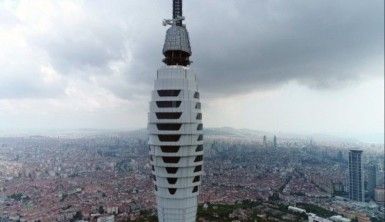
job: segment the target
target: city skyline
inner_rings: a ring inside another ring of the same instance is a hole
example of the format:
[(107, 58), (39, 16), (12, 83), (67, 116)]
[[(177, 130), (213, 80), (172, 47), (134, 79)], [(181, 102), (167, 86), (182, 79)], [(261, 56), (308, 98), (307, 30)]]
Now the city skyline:
[[(310, 2), (297, 1), (293, 3), (253, 1), (233, 2), (196, 1), (186, 3), (186, 15), (195, 51), (192, 57), (201, 84), (202, 108), (205, 112), (205, 125), (212, 127), (226, 126), (276, 132), (301, 133), (318, 133), (361, 137), (365, 134), (383, 134), (384, 109), (383, 58), (383, 1), (373, 1), (365, 4), (359, 1), (325, 2)], [(100, 129), (145, 128), (153, 74), (153, 70), (160, 64), (162, 39), (164, 28), (160, 27), (158, 18), (168, 17), (170, 10), (164, 2), (140, 1), (125, 1), (112, 3), (67, 1), (38, 1), (33, 3), (24, 1), (4, 1), (0, 3), (1, 19), (0, 26), (1, 40), (0, 93), (0, 131), (19, 130), (96, 128)], [(211, 29), (201, 25), (206, 22), (212, 23)], [(209, 40), (219, 33), (217, 41)]]
[[(348, 153), (353, 144), (324, 142), (310, 143), (307, 139), (295, 138), (278, 138), (277, 149), (272, 148), (271, 136), (266, 147), (263, 143), (263, 137), (252, 136), (246, 131), (228, 132), (213, 131), (205, 133), (203, 178), (200, 189), (198, 214), (200, 219), (209, 219), (215, 217), (220, 221), (237, 218), (242, 222), (246, 218), (260, 219), (266, 217), (275, 221), (308, 221), (306, 216), (302, 216), (290, 211), (290, 206), (295, 206), (325, 218), (337, 215), (352, 219), (357, 218), (376, 221), (383, 221), (384, 215), (384, 169), (384, 152), (367, 144), (361, 144), (361, 148), (371, 148), (364, 151), (363, 165), (373, 164), (377, 166), (376, 188), (372, 197), (365, 202), (358, 203), (350, 200), (348, 196), (349, 184)], [(17, 137), (0, 137), (0, 219), (54, 221), (58, 218), (69, 220), (75, 218), (90, 221), (115, 217), (115, 221), (125, 221), (128, 217), (132, 221), (141, 221), (145, 218), (151, 218), (151, 222), (156, 222), (156, 202), (154, 193), (150, 162), (148, 153), (146, 132), (132, 134), (122, 133), (85, 136), (78, 133), (76, 138), (35, 136)], [(371, 178), (365, 178), (365, 183), (369, 182)], [(372, 190), (367, 186), (365, 193)], [(221, 210), (221, 206), (226, 207), (226, 211)]]

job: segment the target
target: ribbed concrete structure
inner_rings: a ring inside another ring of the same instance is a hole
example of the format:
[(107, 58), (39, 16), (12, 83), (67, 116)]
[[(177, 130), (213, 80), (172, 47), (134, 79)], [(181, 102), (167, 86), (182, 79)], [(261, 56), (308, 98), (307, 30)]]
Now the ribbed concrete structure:
[(201, 107), (196, 76), (189, 66), (191, 51), (188, 33), (182, 22), (182, 0), (174, 0), (174, 18), (164, 22), (171, 26), (167, 32), (163, 50), (165, 67), (158, 69), (150, 104), (149, 120), (148, 124), (150, 156), (156, 197), (159, 222), (191, 222), (196, 221), (197, 205), (197, 198), (201, 182), (203, 158), (203, 131)]

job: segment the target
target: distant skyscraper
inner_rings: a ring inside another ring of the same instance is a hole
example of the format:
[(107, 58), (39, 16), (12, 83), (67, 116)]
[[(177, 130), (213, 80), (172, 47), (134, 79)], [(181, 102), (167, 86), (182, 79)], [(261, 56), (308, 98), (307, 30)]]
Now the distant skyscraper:
[(343, 155), (341, 150), (338, 152), (337, 159), (340, 163), (341, 162), (343, 161)]
[(201, 183), (203, 156), (203, 133), (202, 116), (196, 75), (190, 68), (190, 61), (191, 51), (188, 33), (186, 27), (182, 22), (184, 18), (182, 14), (182, 0), (173, 0), (173, 19), (163, 21), (165, 25), (171, 26), (167, 31), (163, 51), (164, 57), (163, 62), (167, 65), (158, 69), (150, 105), (149, 120), (148, 125), (150, 156), (157, 203), (158, 218), (159, 222), (196, 222), (198, 188)]
[(265, 134), (263, 137), (263, 145), (265, 149), (267, 146), (267, 138)]
[(370, 164), (367, 169), (367, 188), (368, 194), (372, 199), (374, 196), (374, 191), (376, 187), (376, 183), (377, 179), (376, 178), (377, 170), (377, 166), (374, 164)]
[(385, 203), (385, 189), (382, 187), (378, 187), (375, 189), (374, 200), (379, 204), (384, 205)]
[(385, 182), (385, 171), (380, 169), (381, 168), (377, 167), (376, 172), (376, 186), (384, 186)]
[(350, 150), (349, 155), (349, 197), (351, 200), (358, 201), (364, 201), (364, 182), (363, 177), (362, 156), (362, 150)]
[(276, 148), (277, 148), (277, 139), (276, 135), (274, 135), (273, 142), (273, 147)]

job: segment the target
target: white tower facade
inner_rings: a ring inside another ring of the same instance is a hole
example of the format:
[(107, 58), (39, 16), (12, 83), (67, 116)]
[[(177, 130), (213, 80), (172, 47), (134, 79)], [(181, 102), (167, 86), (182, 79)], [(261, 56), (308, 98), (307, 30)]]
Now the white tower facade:
[(189, 59), (191, 52), (187, 30), (182, 23), (182, 0), (174, 0), (174, 18), (164, 22), (172, 26), (167, 31), (165, 43), (163, 49), (165, 67), (158, 69), (151, 100), (148, 121), (149, 143), (149, 151), (157, 203), (158, 218), (159, 222), (195, 222), (197, 211), (197, 199), (201, 182), (203, 158), (203, 131), (200, 97), (198, 90), (196, 75), (189, 67), (190, 63)]

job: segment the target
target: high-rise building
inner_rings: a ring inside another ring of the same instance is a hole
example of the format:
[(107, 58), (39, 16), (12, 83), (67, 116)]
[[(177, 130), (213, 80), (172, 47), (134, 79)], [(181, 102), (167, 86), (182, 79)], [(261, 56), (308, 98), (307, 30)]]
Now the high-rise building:
[(341, 150), (338, 152), (337, 159), (339, 162), (343, 162), (343, 155)]
[(374, 200), (379, 204), (383, 204), (381, 205), (385, 204), (385, 188), (383, 187), (377, 187), (375, 190), (374, 196)]
[(362, 156), (362, 150), (350, 150), (349, 155), (349, 197), (351, 200), (358, 201), (364, 201), (364, 182), (363, 177)]
[(274, 135), (273, 142), (273, 147), (276, 148), (277, 148), (277, 139), (276, 135)]
[(197, 198), (201, 182), (203, 158), (203, 131), (201, 106), (195, 72), (190, 67), (189, 57), (192, 55), (188, 32), (183, 22), (182, 9), (182, 0), (173, 0), (173, 19), (165, 20), (162, 24), (171, 26), (167, 31), (163, 51), (165, 65), (157, 70), (156, 78), (150, 106), (148, 126), (150, 155), (157, 205), (158, 218), (159, 222), (191, 222), (196, 221), (197, 205)]
[(373, 164), (368, 165), (367, 170), (367, 174), (366, 172), (367, 178), (367, 191), (368, 195), (370, 198), (374, 198), (374, 191), (376, 187), (376, 183), (377, 181), (376, 177), (377, 172), (377, 168), (376, 164), (372, 163)]
[(263, 144), (264, 148), (267, 148), (267, 138), (265, 134), (263, 137)]
[(385, 181), (384, 177), (385, 175), (385, 171), (379, 167), (377, 167), (376, 172), (376, 186), (380, 186), (381, 187), (385, 185)]

